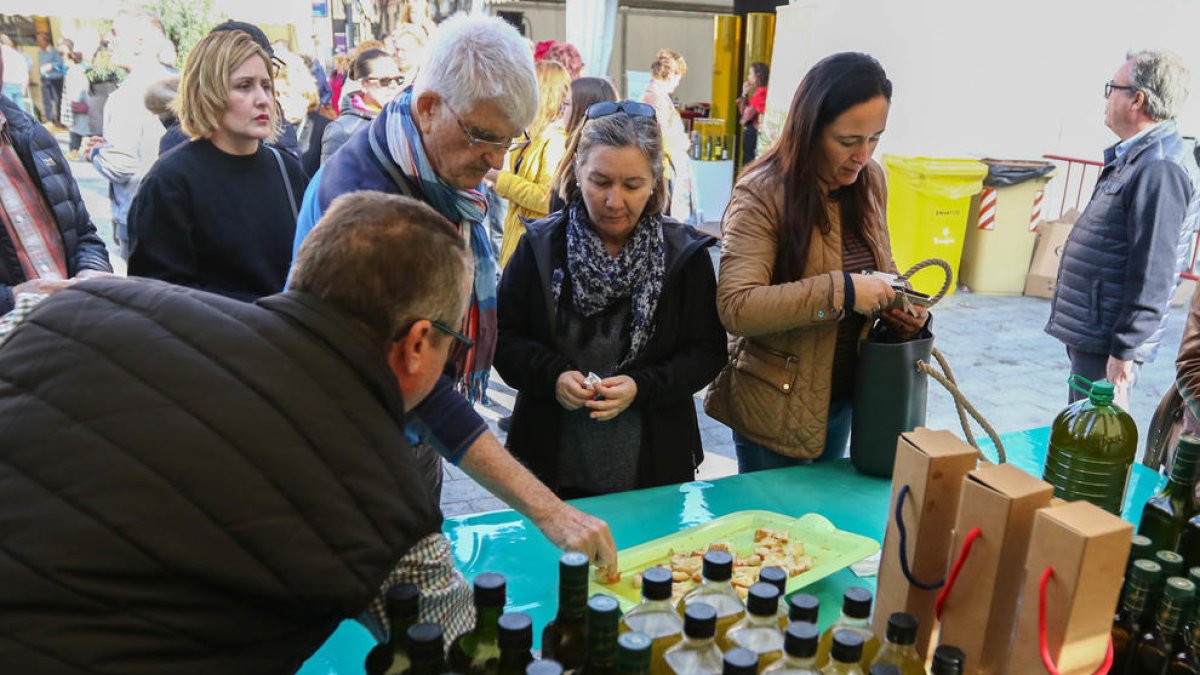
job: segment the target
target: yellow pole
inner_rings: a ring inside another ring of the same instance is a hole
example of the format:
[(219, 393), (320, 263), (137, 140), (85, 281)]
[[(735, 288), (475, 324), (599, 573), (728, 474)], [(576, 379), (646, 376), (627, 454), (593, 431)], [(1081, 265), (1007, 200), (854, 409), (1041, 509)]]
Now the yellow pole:
[(741, 25), (741, 17), (734, 15), (719, 14), (714, 16), (714, 60), (712, 82), (712, 107), (710, 117), (722, 120), (725, 128), (725, 136), (724, 145), (732, 150), (736, 145), (728, 145), (737, 135), (737, 120), (736, 99), (740, 92), (739, 41)]
[(772, 13), (748, 13), (745, 46), (745, 63), (743, 72), (748, 73), (750, 64), (756, 62), (762, 62), (770, 65), (772, 55), (776, 15)]

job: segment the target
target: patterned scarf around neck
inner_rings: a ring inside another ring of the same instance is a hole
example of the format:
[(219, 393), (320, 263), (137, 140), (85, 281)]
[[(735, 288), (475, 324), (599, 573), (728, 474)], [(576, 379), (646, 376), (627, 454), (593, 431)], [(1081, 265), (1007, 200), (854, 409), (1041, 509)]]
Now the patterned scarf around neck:
[(480, 189), (461, 190), (449, 184), (436, 174), (426, 154), (419, 131), (412, 116), (412, 89), (410, 88), (391, 102), (386, 131), (389, 154), (402, 172), (419, 186), (428, 204), (452, 222), (460, 224), (467, 237), (475, 264), (472, 295), (463, 331), (476, 343), (468, 350), (462, 350), (455, 362), (459, 377), (458, 388), (471, 402), (486, 401), (486, 391), (497, 338), (496, 300), (497, 264), (484, 221), (487, 213), (487, 200)]
[(357, 92), (351, 95), (350, 103), (352, 108), (358, 111), (368, 115), (373, 118), (382, 110), (383, 107), (373, 102), (368, 101), (362, 92)]
[(567, 206), (567, 241), (566, 272), (561, 267), (553, 271), (551, 289), (555, 307), (559, 304), (564, 279), (569, 274), (572, 284), (572, 298), (576, 309), (586, 317), (595, 315), (619, 300), (630, 297), (631, 303), (629, 348), (615, 368), (619, 371), (639, 356), (654, 333), (654, 316), (665, 278), (665, 245), (660, 217), (653, 215), (644, 215), (617, 256), (611, 256), (593, 227), (581, 199)]

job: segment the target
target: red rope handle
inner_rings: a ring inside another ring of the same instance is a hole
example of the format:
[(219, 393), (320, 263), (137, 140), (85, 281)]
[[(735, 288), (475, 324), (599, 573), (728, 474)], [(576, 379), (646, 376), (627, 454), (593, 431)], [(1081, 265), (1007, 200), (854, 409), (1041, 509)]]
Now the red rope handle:
[(983, 535), (979, 527), (971, 529), (966, 536), (961, 550), (942, 589), (937, 597), (935, 605), (935, 617), (940, 620), (942, 612), (943, 604), (951, 591), (976, 539)]
[[(1039, 587), (1038, 632), (1040, 655), (1044, 666), (1050, 675), (1060, 675), (1059, 671), (1050, 654), (1048, 645), (1046, 609), (1047, 601), (1047, 588), (1049, 581), (1053, 574), (1053, 567), (1048, 565), (1042, 573)], [(1104, 660), (1097, 670), (1095, 675), (1107, 675), (1113, 663), (1114, 655), (1113, 643), (1111, 637), (1108, 642)]]

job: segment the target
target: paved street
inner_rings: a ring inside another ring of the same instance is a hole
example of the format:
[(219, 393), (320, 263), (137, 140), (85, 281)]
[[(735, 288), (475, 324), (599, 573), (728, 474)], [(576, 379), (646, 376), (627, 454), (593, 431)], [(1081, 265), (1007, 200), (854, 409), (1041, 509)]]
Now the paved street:
[[(950, 362), (962, 390), (1000, 433), (1047, 425), (1066, 404), (1067, 357), (1061, 344), (1041, 331), (1048, 317), (1048, 301), (1036, 298), (987, 296), (961, 292), (945, 300), (935, 310), (935, 343)], [(1173, 379), (1173, 360), (1186, 316), (1185, 308), (1173, 308), (1160, 359), (1146, 366), (1131, 403), (1139, 430), (1144, 431), (1156, 404)], [(504, 508), (503, 504), (455, 468), (447, 465), (442, 504), (446, 517)], [(729, 429), (703, 415), (700, 394), (696, 400), (707, 459), (701, 467), (701, 478), (719, 477), (737, 472)], [(112, 252), (113, 247), (106, 182), (89, 166), (75, 161), (72, 166), (90, 212)], [(935, 382), (930, 382), (927, 427), (950, 429), (961, 434), (952, 398)], [(493, 430), (503, 438), (495, 422), (510, 412), (516, 394), (495, 375), (489, 393), (493, 405), (480, 408)], [(124, 265), (116, 258), (114, 266), (123, 271)]]

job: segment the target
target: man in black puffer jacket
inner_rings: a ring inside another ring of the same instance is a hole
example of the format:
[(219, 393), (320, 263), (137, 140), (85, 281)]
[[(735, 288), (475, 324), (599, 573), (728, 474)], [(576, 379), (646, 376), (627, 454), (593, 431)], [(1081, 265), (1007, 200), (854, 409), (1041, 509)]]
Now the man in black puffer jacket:
[[(1189, 259), (1191, 241), (1200, 219), (1200, 177), (1190, 143), (1182, 140), (1173, 118), (1187, 96), (1187, 70), (1178, 57), (1162, 51), (1131, 52), (1106, 87), (1106, 124), (1122, 141), (1104, 151), (1105, 162), (1091, 198), (1064, 245), (1046, 332), (1065, 343), (1072, 373), (1093, 381), (1107, 378), (1116, 388), (1116, 402), (1125, 410), (1141, 364), (1153, 360), (1164, 332), (1170, 298)], [(1068, 394), (1072, 402), (1085, 395), (1071, 388)]]
[(299, 254), (290, 290), (249, 304), (155, 281), (110, 279), (81, 282), (41, 303), (8, 337), (0, 352), (0, 671), (17, 673), (292, 673), (344, 619), (358, 616), (379, 593), (382, 582), (404, 554), (441, 529), (441, 511), (424, 472), (439, 456), (409, 446), (403, 428), (404, 411), (422, 401), (440, 375), (454, 339), (445, 329), (464, 313), (469, 265), (465, 245), (453, 227), (426, 205), (401, 197), (363, 191), (338, 198)]
[[(54, 137), (39, 123), (8, 98), (0, 96), (0, 184), (7, 183), (11, 189), (6, 191), (13, 199), (0, 199), (0, 315), (14, 309), (14, 292), (47, 293), (64, 288), (73, 278), (112, 272), (105, 245), (98, 235), (81, 197), (78, 186)], [(0, 55), (0, 78), (5, 65)]]

